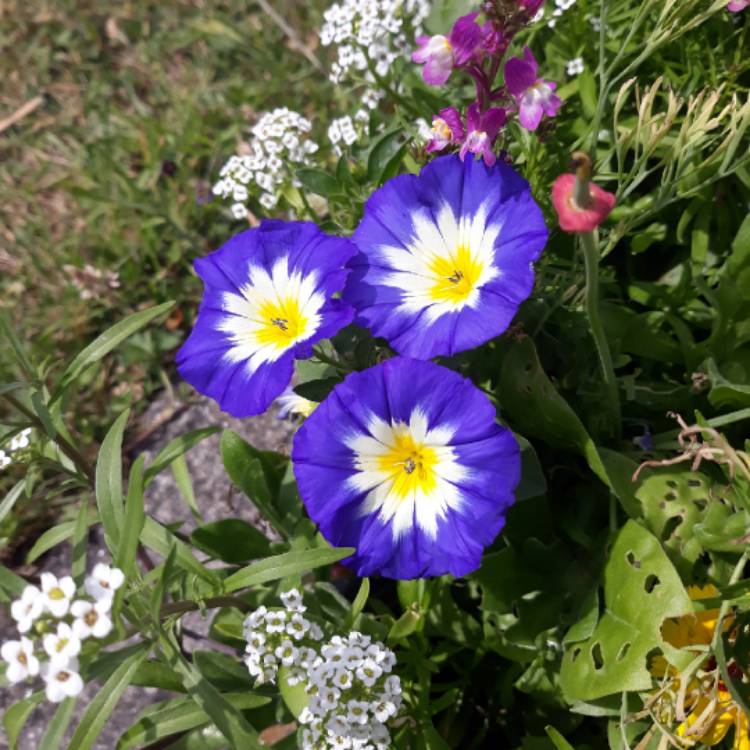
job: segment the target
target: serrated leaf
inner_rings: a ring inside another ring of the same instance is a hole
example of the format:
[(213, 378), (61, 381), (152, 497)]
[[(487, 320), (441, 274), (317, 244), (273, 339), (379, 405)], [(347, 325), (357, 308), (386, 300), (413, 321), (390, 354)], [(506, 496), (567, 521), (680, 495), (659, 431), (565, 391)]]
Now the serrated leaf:
[(270, 557), (250, 565), (229, 576), (224, 582), (224, 590), (229, 593), (252, 586), (304, 572), (319, 567), (332, 564), (353, 554), (356, 550), (350, 547), (341, 548), (322, 548), (290, 552)]
[(615, 540), (604, 573), (605, 611), (591, 636), (586, 640), (572, 645), (564, 654), (560, 675), (560, 685), (568, 702), (590, 701), (618, 692), (647, 690), (651, 688), (652, 677), (648, 669), (647, 659), (658, 649), (671, 661), (680, 659), (678, 652), (661, 638), (661, 625), (667, 617), (678, 617), (692, 611), (692, 604), (677, 573), (656, 538), (636, 521), (628, 521)]

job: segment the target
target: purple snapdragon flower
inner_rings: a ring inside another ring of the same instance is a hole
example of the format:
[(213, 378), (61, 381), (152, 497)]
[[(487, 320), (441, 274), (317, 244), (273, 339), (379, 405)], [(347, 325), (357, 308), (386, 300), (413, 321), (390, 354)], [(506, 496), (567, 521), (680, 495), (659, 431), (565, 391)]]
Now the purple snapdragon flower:
[(523, 58), (512, 57), (507, 61), (504, 71), (505, 84), (508, 91), (514, 98), (519, 111), (519, 120), (522, 126), (530, 131), (536, 130), (540, 123), (543, 116), (555, 117), (562, 103), (561, 99), (554, 93), (557, 83), (538, 78), (538, 64), (529, 48), (525, 46)]
[(490, 166), (494, 165), (496, 158), (492, 146), (500, 129), (505, 123), (507, 119), (507, 111), (502, 108), (490, 108), (481, 113), (479, 103), (475, 102), (467, 109), (467, 133), (459, 154), (462, 161), (468, 153), (482, 156), (486, 165)]
[(750, 0), (732, 0), (727, 6), (727, 10), (731, 12), (739, 12), (750, 6)]
[(448, 107), (439, 111), (438, 115), (433, 115), (432, 128), (433, 135), (426, 148), (428, 152), (440, 151), (450, 145), (455, 145), (463, 142), (465, 135), (465, 129), (461, 115), (457, 109), (453, 107)]
[(539, 10), (544, 3), (545, 0), (518, 0), (519, 4), (529, 15), (534, 16)]
[(412, 55), (412, 60), (419, 64), (424, 64), (423, 75), (424, 81), (430, 85), (439, 86), (447, 81), (454, 67), (461, 67), (472, 60), (482, 39), (482, 30), (476, 22), (477, 13), (473, 13), (461, 17), (456, 21), (448, 37), (441, 35), (428, 36), (424, 35), (417, 38), (419, 48)]

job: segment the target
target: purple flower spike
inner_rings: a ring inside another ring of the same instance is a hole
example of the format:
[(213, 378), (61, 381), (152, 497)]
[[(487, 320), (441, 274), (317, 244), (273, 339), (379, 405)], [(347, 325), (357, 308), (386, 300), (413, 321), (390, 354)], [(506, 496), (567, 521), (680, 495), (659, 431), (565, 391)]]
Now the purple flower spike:
[(529, 131), (537, 130), (543, 116), (554, 117), (563, 103), (554, 92), (556, 84), (537, 77), (538, 71), (538, 64), (530, 49), (526, 46), (523, 58), (513, 57), (507, 61), (504, 72), (505, 84), (508, 91), (514, 98), (518, 107), (520, 124)]
[(426, 83), (430, 85), (439, 86), (447, 81), (453, 68), (466, 64), (472, 59), (481, 41), (482, 33), (480, 28), (475, 21), (477, 13), (473, 13), (457, 19), (448, 37), (442, 35), (428, 36), (421, 36), (416, 39), (419, 47), (412, 55), (412, 60), (419, 64), (424, 64), (423, 77)]
[(429, 152), (440, 151), (450, 145), (461, 143), (465, 136), (465, 130), (461, 115), (456, 108), (451, 107), (440, 110), (439, 114), (433, 116), (432, 130), (433, 136), (425, 149)]
[(467, 135), (460, 152), (462, 161), (468, 152), (482, 156), (486, 165), (491, 167), (497, 159), (492, 149), (492, 145), (500, 129), (505, 123), (507, 119), (506, 110), (501, 108), (491, 108), (482, 113), (477, 102), (468, 107), (467, 118)]

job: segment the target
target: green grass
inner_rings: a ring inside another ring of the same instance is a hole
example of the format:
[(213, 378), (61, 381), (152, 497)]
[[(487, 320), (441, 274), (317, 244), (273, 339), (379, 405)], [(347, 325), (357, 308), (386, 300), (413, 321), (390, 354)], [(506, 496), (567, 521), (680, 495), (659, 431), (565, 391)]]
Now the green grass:
[[(232, 152), (258, 111), (286, 105), (312, 115), (323, 106), (309, 97), (325, 95), (324, 78), (257, 4), (244, 2), (141, 2), (111, 5), (94, 2), (25, 3), (13, 0), (0, 10), (0, 80), (0, 120), (41, 95), (42, 104), (0, 134), (0, 304), (9, 311), (20, 338), (30, 344), (36, 359), (60, 363), (114, 321), (137, 308), (176, 298), (178, 307), (168, 329), (136, 337), (116, 363), (116, 372), (104, 373), (91, 396), (90, 408), (105, 417), (110, 374), (130, 384), (128, 398), (149, 392), (158, 382), (158, 365), (180, 341), (200, 289), (191, 269), (193, 259), (216, 247), (241, 225), (226, 218), (224, 204), (206, 201), (222, 163)], [(100, 283), (93, 299), (83, 299), (63, 267), (87, 265), (119, 273), (120, 287), (113, 290)], [(318, 20), (302, 1), (273, 4), (289, 24), (302, 31), (302, 43), (314, 44)]]

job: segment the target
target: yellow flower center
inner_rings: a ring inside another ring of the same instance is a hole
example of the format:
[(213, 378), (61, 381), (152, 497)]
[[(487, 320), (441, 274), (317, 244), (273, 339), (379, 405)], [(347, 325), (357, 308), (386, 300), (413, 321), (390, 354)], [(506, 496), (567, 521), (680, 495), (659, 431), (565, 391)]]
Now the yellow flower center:
[(23, 665), (27, 665), (28, 661), (26, 654), (22, 651), (21, 650), (18, 654), (17, 659), (18, 662)]
[(56, 647), (56, 651), (59, 653), (62, 652), (67, 645), (69, 641), (68, 639), (64, 638), (60, 638), (57, 643)]
[(291, 297), (276, 302), (270, 301), (263, 304), (260, 309), (260, 317), (262, 326), (256, 333), (258, 343), (262, 345), (268, 345), (281, 349), (285, 349), (299, 336), (304, 332), (308, 323), (308, 318), (302, 314), (298, 299)]
[(65, 594), (59, 587), (55, 587), (50, 590), (48, 595), (50, 599), (57, 600), (61, 600), (65, 598)]
[(436, 255), (430, 264), (430, 270), (435, 278), (435, 282), (430, 291), (431, 298), (435, 302), (447, 302), (459, 304), (465, 301), (473, 291), (480, 277), (484, 267), (483, 263), (471, 253), (470, 247), (466, 244), (461, 244), (455, 252), (446, 257)]
[(392, 491), (400, 499), (404, 499), (412, 495), (414, 491), (418, 489), (427, 494), (433, 491), (437, 484), (435, 468), (439, 460), (434, 449), (428, 446), (417, 443), (408, 431), (403, 430), (394, 433), (394, 443), (390, 446), (388, 451), (378, 458), (378, 469), (388, 474), (393, 481)]
[(93, 626), (97, 622), (98, 618), (98, 613), (92, 609), (84, 615), (83, 619), (85, 623), (89, 626)]
[(449, 126), (445, 120), (440, 117), (433, 122), (432, 130), (436, 138), (448, 141), (452, 138), (452, 132)]
[(70, 678), (71, 674), (69, 672), (65, 671), (60, 671), (57, 675), (57, 680), (61, 682), (65, 682), (66, 681)]

